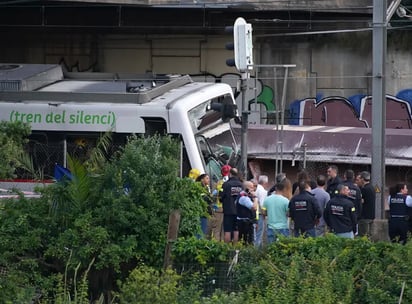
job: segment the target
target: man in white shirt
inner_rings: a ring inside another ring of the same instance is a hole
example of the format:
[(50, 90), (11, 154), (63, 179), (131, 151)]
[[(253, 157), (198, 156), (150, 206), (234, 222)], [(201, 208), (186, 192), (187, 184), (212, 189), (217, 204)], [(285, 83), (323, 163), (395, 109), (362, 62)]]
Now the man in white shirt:
[(319, 175), (317, 178), (317, 186), (316, 188), (311, 190), (312, 194), (314, 194), (322, 214), (321, 219), (320, 217), (319, 222), (316, 227), (316, 236), (324, 236), (326, 231), (326, 224), (324, 220), (323, 213), (327, 203), (329, 202), (330, 198), (330, 197), (329, 193), (325, 191), (325, 187), (327, 179), (324, 175)]
[(262, 213), (263, 203), (267, 195), (268, 176), (264, 175), (260, 175), (258, 179), (258, 184), (256, 190), (256, 196), (258, 200), (259, 204), (259, 208), (256, 213), (258, 218), (257, 223), (256, 231), (255, 246), (256, 247), (260, 248), (262, 245), (263, 236), (265, 232), (266, 224), (266, 220), (264, 214)]

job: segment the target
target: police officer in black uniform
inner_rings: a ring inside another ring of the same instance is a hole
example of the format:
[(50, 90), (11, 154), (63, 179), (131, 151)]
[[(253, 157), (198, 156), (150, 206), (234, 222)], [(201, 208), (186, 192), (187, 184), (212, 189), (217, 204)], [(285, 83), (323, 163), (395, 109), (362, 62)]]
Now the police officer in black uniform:
[(339, 194), (339, 191), (337, 190), (337, 186), (342, 183), (342, 181), (338, 175), (338, 167), (335, 165), (330, 165), (327, 170), (328, 182), (327, 180), (326, 192), (328, 192), (330, 196), (330, 198), (332, 198), (336, 195)]
[(236, 168), (230, 168), (230, 176), (228, 180), (224, 182), (222, 188), (222, 192), (220, 192), (220, 199), (222, 203), (223, 207), (223, 215), (224, 241), (227, 243), (232, 241), (237, 243), (239, 234), (237, 223), (237, 212), (235, 200), (243, 189), (242, 181), (240, 181), (239, 174)]
[(356, 232), (356, 209), (353, 203), (349, 198), (350, 190), (348, 186), (344, 184), (339, 184), (336, 189), (339, 193), (332, 198), (330, 200), (327, 204), (324, 211), (324, 217), (325, 221), (335, 235), (342, 237), (349, 238), (353, 239)]
[(412, 207), (412, 197), (409, 195), (407, 195), (408, 191), (406, 184), (399, 183), (401, 184), (397, 184), (390, 189), (390, 195), (388, 199), (389, 207), (390, 218), (388, 224), (388, 229), (390, 240), (393, 242), (397, 242), (405, 244), (407, 240), (408, 228), (408, 208)]
[(307, 181), (301, 181), (299, 184), (299, 194), (293, 196), (289, 203), (289, 217), (293, 220), (294, 224), (294, 235), (297, 237), (301, 235), (308, 237), (316, 237), (315, 224), (317, 224), (322, 215), (322, 213), (315, 197), (311, 192), (311, 187)]
[[(348, 195), (349, 199), (353, 202), (356, 212), (356, 223), (358, 223), (358, 219), (360, 218), (362, 210), (362, 196), (360, 188), (356, 185), (354, 181), (355, 175), (353, 170), (349, 169), (344, 172), (344, 176), (345, 180), (344, 179), (343, 184), (348, 186), (349, 190), (349, 194)], [(356, 234), (357, 230), (355, 233)]]
[(239, 241), (242, 241), (246, 244), (253, 244), (255, 235), (254, 232), (254, 223), (256, 223), (256, 211), (258, 207), (258, 200), (256, 196), (255, 188), (253, 182), (249, 181), (246, 181), (243, 183), (244, 191), (241, 191), (237, 199), (236, 205), (237, 211), (237, 220), (239, 235)]

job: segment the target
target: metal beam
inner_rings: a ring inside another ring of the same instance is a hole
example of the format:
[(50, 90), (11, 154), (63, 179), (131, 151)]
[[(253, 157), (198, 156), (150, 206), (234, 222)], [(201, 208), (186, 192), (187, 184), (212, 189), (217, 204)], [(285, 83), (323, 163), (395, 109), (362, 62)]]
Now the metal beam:
[(385, 140), (386, 118), (386, 106), (385, 69), (387, 45), (387, 11), (387, 4), (386, 0), (373, 0), (373, 44), (372, 48), (373, 54), (373, 61), (372, 100), (372, 168), (371, 172), (372, 178), (372, 184), (375, 188), (377, 192), (376, 199), (376, 205), (375, 214), (376, 218), (380, 219), (384, 218), (385, 186)]
[(401, 0), (393, 0), (390, 4), (386, 11), (386, 20), (385, 25), (386, 27), (389, 23), (394, 13), (395, 13), (401, 2)]

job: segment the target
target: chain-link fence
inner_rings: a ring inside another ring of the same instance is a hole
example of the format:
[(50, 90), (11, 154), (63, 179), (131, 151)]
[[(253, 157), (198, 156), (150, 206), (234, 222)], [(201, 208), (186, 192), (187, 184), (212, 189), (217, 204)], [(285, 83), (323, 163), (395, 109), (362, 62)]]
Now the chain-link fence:
[[(42, 172), (44, 179), (52, 179), (54, 175), (54, 170), (55, 164), (64, 165), (64, 143), (51, 143), (45, 144), (37, 142), (30, 142), (28, 151), (33, 161), (34, 168), (38, 171)], [(23, 176), (26, 178), (31, 178), (28, 176)], [(26, 172), (25, 174), (30, 174)]]
[[(34, 172), (40, 172), (40, 176), (33, 176), (33, 173), (25, 170), (18, 170), (17, 172), (18, 178), (25, 179), (41, 178), (45, 180), (54, 178), (54, 169), (56, 164), (63, 166), (67, 166), (67, 155), (68, 155), (82, 162), (87, 160), (95, 147), (97, 139), (79, 137), (79, 138), (63, 141), (65, 140), (55, 141), (45, 141), (31, 140), (26, 147), (26, 151), (30, 156), (33, 162)], [(108, 148), (106, 152), (107, 159), (124, 144), (123, 143), (117, 142), (113, 142)]]
[(221, 263), (209, 264), (206, 266), (202, 266), (197, 263), (190, 264), (190, 263), (175, 265), (174, 270), (182, 276), (182, 283), (186, 286), (197, 286), (202, 292), (202, 296), (210, 296), (217, 290), (223, 290), (221, 291), (231, 292), (236, 290), (236, 281), (234, 273), (233, 265), (226, 263)]

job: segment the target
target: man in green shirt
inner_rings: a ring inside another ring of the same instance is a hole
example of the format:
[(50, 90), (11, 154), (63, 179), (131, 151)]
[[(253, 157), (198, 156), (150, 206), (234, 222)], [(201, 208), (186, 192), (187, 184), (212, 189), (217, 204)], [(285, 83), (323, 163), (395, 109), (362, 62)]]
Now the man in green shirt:
[(266, 198), (263, 203), (263, 211), (266, 216), (267, 224), (267, 240), (268, 244), (272, 243), (277, 239), (279, 235), (289, 236), (288, 209), (289, 200), (284, 196), (282, 195), (285, 188), (286, 179), (276, 185), (276, 192), (273, 193)]

